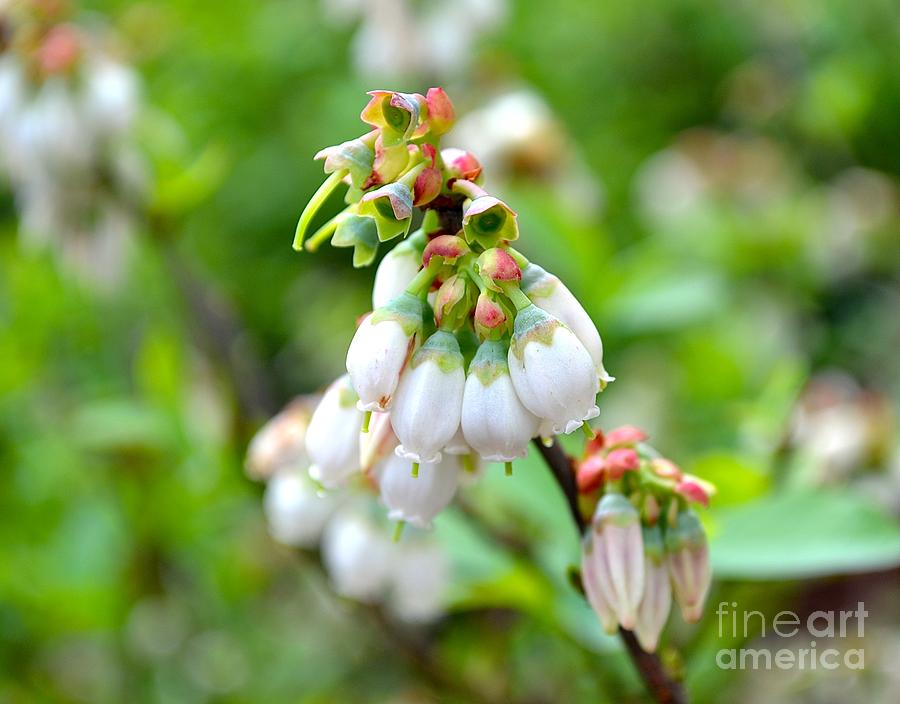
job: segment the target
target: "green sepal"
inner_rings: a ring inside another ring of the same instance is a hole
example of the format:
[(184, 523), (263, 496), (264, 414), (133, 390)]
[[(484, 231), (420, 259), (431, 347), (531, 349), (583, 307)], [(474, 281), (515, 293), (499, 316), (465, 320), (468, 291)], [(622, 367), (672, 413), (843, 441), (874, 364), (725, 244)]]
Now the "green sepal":
[(427, 303), (415, 295), (404, 292), (373, 312), (372, 317), (372, 323), (377, 324), (386, 320), (393, 320), (399, 323), (406, 334), (410, 336), (421, 332), (423, 328), (423, 320), (426, 309), (430, 310)]
[(359, 212), (374, 218), (377, 229), (378, 239), (383, 242), (408, 233), (412, 220), (413, 196), (410, 188), (403, 183), (391, 183), (365, 195), (359, 204)]
[(674, 526), (667, 527), (665, 540), (667, 552), (676, 552), (683, 548), (699, 548), (704, 546), (707, 541), (706, 535), (701, 522), (695, 512), (691, 510), (679, 511)]
[(536, 306), (532, 304), (519, 311), (516, 316), (514, 326), (514, 333), (511, 343), (511, 348), (516, 358), (521, 359), (526, 345), (530, 342), (537, 342), (550, 346), (556, 330), (561, 324), (558, 320)]
[(660, 526), (657, 524), (652, 526), (642, 525), (643, 544), (645, 554), (657, 565), (661, 565), (665, 557), (665, 543)]
[(507, 342), (499, 340), (487, 340), (479, 346), (476, 354), (469, 367), (469, 375), (474, 374), (483, 386), (487, 387), (504, 375), (509, 375), (507, 352), (509, 346)]
[(449, 331), (439, 330), (430, 336), (414, 355), (410, 364), (412, 369), (430, 360), (435, 362), (441, 371), (445, 373), (452, 373), (455, 369), (464, 367), (464, 361), (457, 338)]
[(375, 220), (369, 216), (351, 215), (341, 218), (331, 242), (334, 247), (354, 247), (353, 265), (356, 269), (368, 266), (374, 261), (379, 244)]

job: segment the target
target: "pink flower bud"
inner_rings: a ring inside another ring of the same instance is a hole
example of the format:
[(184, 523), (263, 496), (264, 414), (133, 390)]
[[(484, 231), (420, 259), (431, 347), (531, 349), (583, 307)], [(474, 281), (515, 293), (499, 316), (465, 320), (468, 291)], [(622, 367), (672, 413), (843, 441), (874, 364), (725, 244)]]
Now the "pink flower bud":
[(590, 533), (594, 555), (597, 583), (604, 598), (616, 614), (623, 628), (634, 629), (637, 617), (637, 610), (644, 588), (644, 555), (641, 528), (638, 513), (634, 507), (622, 494), (608, 493), (601, 500), (594, 515)]
[(62, 24), (54, 27), (47, 32), (42, 45), (38, 49), (37, 58), (42, 71), (46, 76), (64, 73), (72, 70), (79, 59), (82, 51), (82, 42), (78, 31), (74, 26), (67, 24)]
[(676, 464), (665, 458), (657, 458), (652, 460), (650, 465), (653, 472), (658, 476), (665, 479), (669, 479), (680, 480), (683, 474)]
[(579, 464), (576, 477), (579, 492), (587, 494), (596, 490), (602, 485), (604, 480), (605, 460), (598, 455), (592, 455)]
[(469, 152), (460, 149), (452, 148), (442, 149), (441, 156), (450, 179), (463, 179), (474, 182), (481, 175), (482, 167), (476, 158)]
[(414, 186), (414, 205), (418, 207), (430, 202), (440, 193), (443, 183), (443, 179), (440, 170), (435, 167), (435, 148), (429, 144), (423, 144), (422, 150), (426, 157), (430, 159), (430, 166), (427, 166), (417, 177)]
[(702, 525), (694, 512), (690, 510), (679, 512), (674, 524), (666, 532), (667, 564), (674, 591), (685, 621), (692, 623), (700, 619), (711, 580), (711, 574), (707, 541)]
[(426, 246), (422, 256), (423, 265), (427, 267), (433, 255), (443, 257), (446, 263), (452, 264), (456, 262), (458, 258), (470, 252), (470, 248), (462, 238), (454, 235), (439, 235), (431, 240)]
[(435, 321), (439, 327), (446, 322), (454, 329), (468, 318), (474, 298), (473, 287), (466, 275), (453, 274), (444, 281), (438, 290), (433, 306), (435, 311)]
[(606, 446), (610, 448), (623, 445), (634, 445), (647, 439), (648, 435), (641, 430), (633, 426), (626, 425), (615, 429), (606, 434)]
[(441, 135), (447, 132), (453, 125), (455, 118), (455, 112), (452, 103), (444, 90), (439, 87), (433, 87), (428, 90), (426, 96), (426, 103), (428, 111), (428, 122), (431, 132), (436, 135)]
[(517, 281), (521, 280), (522, 273), (519, 267), (509, 253), (499, 248), (493, 248), (485, 251), (480, 255), (477, 261), (477, 268), (479, 273), (489, 287), (497, 291), (502, 291), (498, 283)]
[(476, 330), (481, 337), (486, 338), (490, 338), (495, 331), (504, 329), (509, 319), (502, 306), (486, 292), (482, 292), (478, 297), (475, 309), (474, 322)]
[(644, 590), (639, 607), (634, 632), (642, 648), (648, 652), (655, 652), (659, 641), (659, 637), (665, 625), (671, 606), (671, 587), (666, 563), (664, 546), (661, 532), (658, 526), (643, 528), (645, 577)]
[(609, 452), (606, 458), (606, 468), (611, 480), (620, 479), (626, 471), (633, 471), (639, 468), (640, 461), (636, 451), (630, 448), (619, 448)]
[(709, 495), (704, 487), (693, 477), (687, 475), (675, 486), (675, 491), (686, 500), (695, 503), (708, 507), (709, 503)]
[(605, 444), (605, 434), (598, 428), (594, 430), (594, 436), (585, 444), (585, 455), (588, 456), (600, 452), (603, 448)]

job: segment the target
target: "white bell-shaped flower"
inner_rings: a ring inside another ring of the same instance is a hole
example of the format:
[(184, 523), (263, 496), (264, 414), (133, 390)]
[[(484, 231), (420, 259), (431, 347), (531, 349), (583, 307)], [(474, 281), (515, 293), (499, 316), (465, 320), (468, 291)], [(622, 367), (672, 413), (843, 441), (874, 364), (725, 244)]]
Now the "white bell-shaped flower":
[(385, 531), (381, 530), (360, 512), (358, 507), (347, 507), (337, 513), (327, 525), (322, 542), (322, 559), (336, 592), (344, 596), (366, 602), (376, 602), (385, 592), (394, 556), (394, 545)]
[(513, 336), (508, 355), (509, 370), (516, 393), (524, 406), (543, 421), (541, 434), (569, 433), (600, 413), (595, 401), (597, 389), (597, 378), (593, 360), (584, 346), (570, 329), (554, 317), (532, 304), (519, 311), (516, 317)]
[(363, 411), (384, 411), (390, 409), (401, 374), (422, 327), (423, 302), (412, 294), (403, 293), (385, 306), (377, 309), (362, 322), (352, 340), (347, 353), (346, 365), (354, 388), (359, 396), (359, 409)]
[(409, 284), (419, 271), (421, 264), (421, 252), (405, 240), (387, 253), (377, 267), (372, 294), (372, 300), (373, 310), (384, 306), (399, 295), (403, 294)]
[(432, 463), (441, 461), (441, 449), (451, 441), (459, 428), (463, 393), (465, 385), (464, 362), (457, 340), (451, 333), (440, 330), (432, 335), (414, 355), (397, 388), (391, 419), (394, 430), (401, 443), (396, 451), (399, 456), (421, 463)]
[(644, 591), (638, 609), (634, 632), (642, 648), (648, 652), (655, 652), (658, 645), (660, 635), (666, 623), (671, 606), (672, 594), (663, 540), (659, 525), (643, 528), (644, 556)]
[(596, 326), (582, 305), (559, 278), (531, 262), (523, 271), (521, 289), (535, 305), (558, 319), (569, 327), (585, 347), (593, 359), (597, 372), (599, 387), (603, 388), (615, 378), (610, 376), (603, 366), (603, 346), (600, 334)]
[(604, 600), (612, 609), (623, 627), (630, 630), (634, 629), (637, 618), (637, 611), (644, 589), (644, 555), (641, 526), (638, 512), (622, 494), (608, 493), (601, 500), (596, 509), (590, 530), (590, 555), (594, 563), (593, 567), (595, 579)]
[(605, 632), (611, 635), (617, 632), (618, 625), (618, 618), (600, 586), (599, 570), (603, 569), (603, 558), (595, 548), (594, 540), (589, 533), (582, 542), (582, 562), (581, 566), (583, 587), (591, 607), (598, 617)]
[(516, 393), (509, 371), (507, 345), (499, 341), (485, 341), (479, 348), (470, 366), (463, 397), (461, 424), (466, 441), (484, 460), (491, 461), (508, 462), (526, 455), (528, 442), (538, 433), (539, 419), (523, 406)]
[(309, 470), (310, 476), (328, 489), (338, 486), (359, 469), (359, 434), (362, 422), (362, 414), (356, 407), (357, 398), (348, 375), (343, 375), (329, 386), (312, 416), (306, 435), (306, 449), (312, 464)]
[(447, 454), (439, 463), (420, 463), (417, 476), (412, 475), (410, 461), (396, 455), (387, 458), (381, 466), (379, 474), (379, 484), (382, 501), (388, 509), (390, 519), (396, 521), (404, 521), (419, 528), (429, 528), (434, 517), (451, 502), (456, 492), (460, 478), (461, 465), (459, 457)]
[(440, 617), (445, 611), (446, 593), (450, 580), (450, 565), (446, 553), (438, 543), (424, 540), (407, 541), (405, 537), (403, 541), (399, 543), (393, 570), (390, 576), (391, 588), (390, 606), (392, 611), (402, 620), (411, 623), (426, 623)]
[(685, 621), (692, 623), (700, 620), (711, 581), (711, 575), (708, 546), (705, 532), (696, 514), (690, 510), (678, 512), (675, 523), (666, 530), (667, 564), (675, 595)]
[(284, 469), (275, 473), (267, 484), (264, 497), (264, 509), (270, 534), (277, 542), (294, 547), (311, 547), (318, 543), (325, 525), (336, 508), (337, 502), (335, 496), (317, 492), (309, 478), (296, 469)]

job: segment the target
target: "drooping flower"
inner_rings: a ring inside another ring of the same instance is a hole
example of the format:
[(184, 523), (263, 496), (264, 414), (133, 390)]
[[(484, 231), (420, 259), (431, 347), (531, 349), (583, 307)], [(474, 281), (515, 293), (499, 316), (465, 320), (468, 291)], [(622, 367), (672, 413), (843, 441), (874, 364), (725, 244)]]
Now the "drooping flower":
[(600, 584), (599, 572), (605, 568), (604, 558), (595, 544), (592, 534), (589, 534), (582, 539), (582, 584), (590, 605), (599, 619), (605, 632), (611, 635), (617, 631), (618, 625), (618, 618), (610, 603), (606, 598)]
[(396, 451), (399, 456), (418, 462), (440, 462), (441, 450), (454, 436), (460, 425), (460, 417), (465, 378), (463, 369), (464, 361), (456, 338), (449, 331), (437, 330), (414, 355), (398, 386), (391, 416), (394, 430), (401, 442)]
[(463, 213), (463, 228), (466, 240), (470, 243), (476, 242), (484, 248), (489, 249), (504, 241), (515, 241), (518, 237), (517, 214), (507, 205), (502, 201), (490, 195), (483, 195), (473, 199)]
[(481, 164), (478, 161), (471, 153), (460, 149), (452, 148), (448, 148), (441, 151), (441, 156), (448, 174), (450, 178), (457, 179), (463, 179), (474, 182), (480, 177), (482, 170)]
[(328, 175), (337, 171), (347, 170), (353, 185), (357, 188), (363, 188), (372, 174), (375, 157), (374, 147), (363, 139), (357, 138), (321, 150), (315, 155), (315, 159), (324, 159), (324, 170)]
[(685, 621), (692, 623), (700, 619), (711, 580), (708, 545), (705, 533), (697, 515), (691, 510), (685, 510), (678, 513), (674, 523), (667, 528), (666, 536), (667, 563), (675, 595)]
[(363, 195), (359, 205), (359, 214), (374, 218), (377, 230), (378, 240), (384, 242), (399, 236), (405, 236), (408, 232), (412, 221), (413, 193), (410, 187), (400, 182), (392, 182), (384, 185)]
[(598, 504), (590, 527), (591, 557), (595, 562), (593, 567), (596, 585), (624, 628), (634, 629), (637, 618), (637, 611), (644, 589), (644, 554), (640, 520), (637, 510), (621, 493), (606, 493)]
[(271, 419), (255, 434), (248, 447), (245, 463), (247, 474), (254, 479), (267, 479), (282, 468), (305, 469), (309, 463), (305, 445), (305, 438), (310, 419), (318, 399), (312, 396), (297, 398), (283, 410)]
[(508, 358), (510, 374), (517, 394), (525, 407), (544, 422), (541, 434), (569, 433), (600, 413), (595, 403), (597, 386), (594, 365), (590, 355), (572, 331), (557, 319), (532, 304), (517, 313)]
[(322, 559), (336, 592), (344, 596), (366, 602), (376, 601), (386, 591), (393, 558), (393, 546), (388, 536), (351, 505), (336, 514), (327, 525), (322, 540)]
[(402, 620), (411, 623), (426, 623), (438, 617), (445, 611), (446, 591), (450, 581), (450, 565), (445, 551), (439, 544), (419, 540), (401, 543), (397, 548), (393, 568), (389, 576), (390, 584), (390, 605), (392, 612)]
[(644, 557), (644, 590), (638, 609), (634, 632), (642, 648), (648, 652), (655, 652), (659, 641), (659, 637), (665, 625), (671, 606), (671, 589), (666, 560), (664, 543), (659, 525), (644, 526), (643, 533)]
[(382, 501), (389, 510), (388, 517), (395, 521), (403, 521), (422, 529), (429, 528), (435, 516), (452, 501), (459, 483), (460, 475), (460, 459), (456, 456), (447, 454), (438, 462), (432, 463), (424, 462), (420, 464), (417, 477), (412, 475), (410, 461), (399, 456), (395, 455), (386, 459), (379, 472), (379, 484)]
[(400, 376), (418, 336), (421, 332), (424, 303), (414, 295), (405, 292), (367, 316), (358, 329), (348, 349), (346, 364), (353, 387), (359, 397), (359, 409), (365, 411), (385, 411), (391, 407)]
[(600, 335), (595, 325), (581, 304), (559, 278), (551, 274), (536, 264), (530, 263), (523, 272), (522, 289), (532, 302), (537, 306), (566, 324), (574, 333), (590, 354), (596, 368), (598, 383), (601, 389), (615, 379), (606, 372), (603, 363), (603, 347)]
[(332, 495), (317, 492), (310, 479), (297, 469), (285, 469), (277, 472), (268, 482), (264, 497), (264, 508), (270, 533), (277, 542), (294, 547), (312, 547), (318, 542), (326, 523), (333, 513), (337, 505), (337, 499)]
[(463, 398), (461, 419), (463, 432), (467, 442), (483, 459), (490, 461), (508, 462), (526, 455), (528, 443), (537, 433), (540, 420), (524, 407), (516, 394), (509, 371), (507, 345), (499, 341), (486, 341), (479, 346), (475, 357), (470, 365)]
[(421, 262), (421, 251), (414, 245), (412, 236), (390, 250), (384, 257), (379, 264), (376, 271), (372, 295), (373, 311), (385, 305), (398, 296), (402, 294), (419, 270)]
[(310, 476), (324, 486), (330, 488), (338, 486), (359, 469), (359, 449), (358, 438), (363, 416), (357, 408), (358, 397), (353, 388), (349, 375), (345, 374), (332, 383), (326, 391), (311, 418), (306, 438), (306, 448), (312, 464), (309, 469)]

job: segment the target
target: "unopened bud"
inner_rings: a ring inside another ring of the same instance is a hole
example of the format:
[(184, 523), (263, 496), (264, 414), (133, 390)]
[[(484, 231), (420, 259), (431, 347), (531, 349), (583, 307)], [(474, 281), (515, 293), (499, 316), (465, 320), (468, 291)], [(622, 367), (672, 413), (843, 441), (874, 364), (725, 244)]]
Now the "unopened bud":
[(634, 628), (637, 616), (637, 610), (644, 588), (644, 558), (641, 528), (638, 512), (621, 493), (607, 493), (598, 505), (592, 521), (591, 532), (597, 565), (597, 580), (603, 595), (614, 611), (623, 627), (630, 630)]
[(441, 155), (445, 168), (449, 175), (449, 178), (458, 179), (462, 179), (474, 182), (478, 179), (482, 171), (482, 167), (476, 157), (469, 152), (455, 148), (442, 149)]
[(667, 529), (666, 538), (667, 563), (675, 594), (685, 620), (690, 623), (699, 621), (711, 580), (708, 545), (704, 529), (694, 511), (687, 510), (679, 512), (674, 524)]
[(638, 469), (640, 461), (636, 451), (630, 448), (618, 448), (609, 452), (605, 461), (606, 469), (610, 479), (620, 479), (626, 471), (633, 471)]
[(452, 264), (456, 262), (462, 256), (469, 253), (470, 249), (466, 242), (460, 237), (453, 235), (439, 235), (431, 240), (426, 246), (422, 258), (423, 265), (427, 266), (433, 256), (439, 256), (443, 258), (445, 263)]
[(601, 487), (604, 481), (605, 464), (604, 459), (600, 456), (595, 454), (582, 461), (578, 467), (576, 478), (577, 480), (577, 486), (580, 493), (590, 493)]
[(501, 284), (506, 283), (520, 281), (522, 274), (521, 270), (509, 253), (500, 248), (492, 248), (483, 252), (478, 258), (476, 266), (479, 274), (489, 288), (499, 292), (503, 290)]
[(478, 297), (475, 309), (474, 323), (476, 331), (482, 339), (498, 339), (508, 328), (509, 316), (500, 303), (487, 292), (482, 292)]
[(455, 120), (455, 112), (452, 103), (443, 88), (439, 87), (433, 87), (428, 90), (425, 98), (428, 112), (428, 123), (431, 133), (435, 135), (441, 135), (447, 132), (452, 127)]
[(622, 426), (607, 433), (606, 438), (606, 446), (610, 448), (621, 446), (632, 446), (647, 439), (648, 435), (643, 431), (633, 426)]
[(466, 275), (454, 274), (445, 280), (438, 290), (434, 305), (436, 323), (441, 327), (447, 327), (454, 329), (467, 319), (474, 302), (474, 286)]
[(644, 556), (644, 591), (638, 610), (638, 614), (634, 629), (635, 635), (642, 648), (648, 652), (654, 652), (657, 647), (660, 635), (665, 625), (671, 606), (671, 587), (666, 563), (664, 543), (659, 525), (643, 528)]
[(426, 157), (430, 159), (430, 165), (421, 171), (417, 177), (414, 186), (414, 205), (418, 207), (426, 204), (430, 202), (440, 193), (443, 183), (443, 179), (440, 171), (435, 165), (435, 150), (433, 146), (429, 144), (423, 144), (422, 150)]

